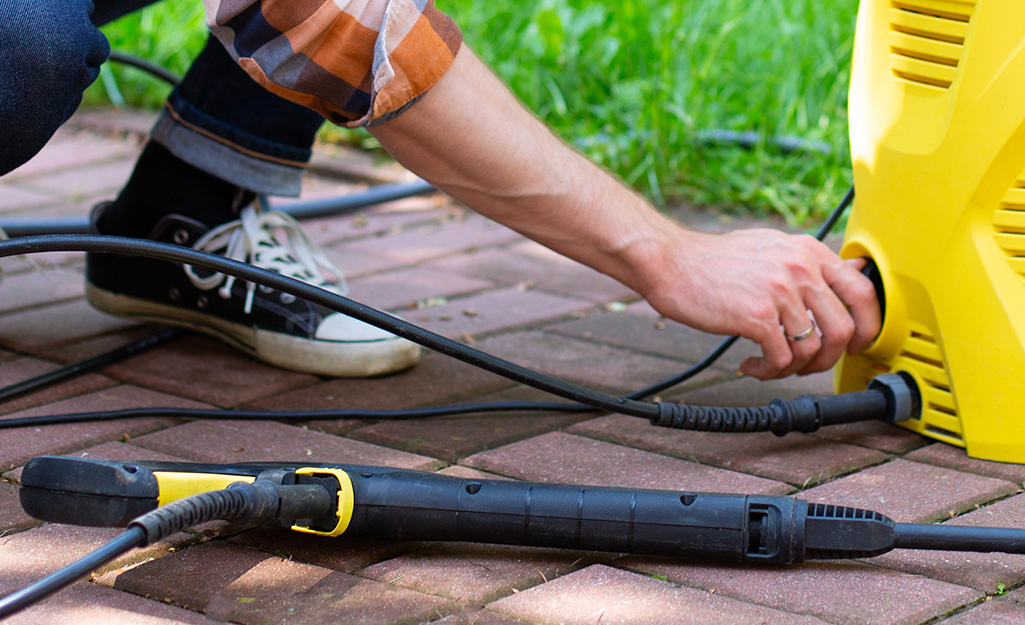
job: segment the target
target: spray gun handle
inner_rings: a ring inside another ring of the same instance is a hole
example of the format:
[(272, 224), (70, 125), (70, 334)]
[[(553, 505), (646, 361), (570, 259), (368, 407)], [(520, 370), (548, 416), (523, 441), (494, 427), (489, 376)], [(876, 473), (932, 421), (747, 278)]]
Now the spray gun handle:
[(345, 534), (389, 539), (476, 542), (652, 554), (725, 561), (788, 564), (809, 558), (869, 556), (886, 551), (893, 545), (893, 522), (876, 513), (837, 506), (811, 506), (803, 500), (782, 496), (738, 495), (455, 478), (433, 473), (357, 465), (264, 463), (217, 465), (179, 463), (113, 462), (71, 457), (40, 457), (28, 462), (22, 476), (21, 500), (26, 512), (45, 521), (120, 527), (139, 515), (188, 495), (224, 488), (234, 482), (251, 482), (285, 474), (331, 481), (338, 486), (337, 523), (300, 523), (292, 529), (328, 535)]

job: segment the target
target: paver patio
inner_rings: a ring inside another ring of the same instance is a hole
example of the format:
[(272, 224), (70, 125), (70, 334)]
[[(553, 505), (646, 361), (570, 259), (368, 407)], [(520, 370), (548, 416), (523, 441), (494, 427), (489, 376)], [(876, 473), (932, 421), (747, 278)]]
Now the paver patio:
[[(9, 623), (421, 623), (872, 623), (889, 624), (1025, 622), (1025, 558), (1005, 555), (897, 551), (872, 560), (818, 562), (786, 568), (745, 567), (632, 555), (483, 545), (327, 539), (268, 529), (242, 530), (214, 522), (126, 556), (47, 601), (10, 619)], [(0, 593), (5, 594), (83, 555), (117, 534), (116, 530), (45, 525), (23, 514), (15, 490), (24, 463), (39, 454), (71, 454), (119, 460), (176, 459), (201, 462), (282, 461), (376, 464), (459, 475), (617, 486), (799, 495), (812, 501), (867, 507), (902, 521), (1021, 527), (1025, 520), (1024, 467), (971, 460), (962, 451), (884, 424), (855, 424), (807, 435), (716, 435), (652, 429), (641, 420), (613, 415), (519, 414), (466, 416), (407, 422), (315, 421), (299, 424), (158, 418), (2, 430), (0, 439)], [(626, 393), (682, 370), (702, 357), (719, 340), (663, 320), (627, 289), (435, 194), (398, 201), (349, 215), (313, 220), (307, 228), (349, 275), (354, 298), (518, 363), (595, 388)], [(2, 417), (150, 406), (274, 409), (407, 408), (471, 401), (546, 399), (542, 394), (434, 353), (409, 372), (371, 380), (335, 380), (282, 371), (251, 360), (206, 337), (186, 334), (143, 355), (1, 405)], [(18, 259), (0, 259), (0, 387), (152, 334), (156, 329), (96, 313), (84, 302), (81, 253), (51, 253), (34, 257), (37, 269)], [(146, 115), (99, 111), (77, 116), (35, 160), (0, 181), (0, 218), (84, 216), (93, 203), (117, 193), (140, 150)], [(724, 405), (765, 404), (773, 398), (832, 392), (829, 373), (765, 383), (736, 377), (735, 367), (752, 346), (740, 344), (716, 366), (666, 396), (673, 400)], [(323, 197), (364, 189), (367, 181), (399, 181), (409, 174), (341, 152), (321, 150), (303, 197)], [(717, 230), (758, 223), (690, 210), (682, 214), (696, 227)]]

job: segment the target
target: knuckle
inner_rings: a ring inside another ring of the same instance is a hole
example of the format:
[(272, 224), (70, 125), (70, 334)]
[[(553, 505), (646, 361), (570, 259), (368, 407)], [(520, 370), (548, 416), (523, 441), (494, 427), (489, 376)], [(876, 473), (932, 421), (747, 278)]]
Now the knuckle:
[(774, 301), (783, 301), (788, 293), (793, 290), (793, 286), (789, 276), (793, 273), (789, 267), (785, 267), (786, 271), (774, 272), (765, 277), (763, 283), (765, 287)]
[(768, 301), (762, 301), (752, 305), (749, 311), (750, 317), (757, 322), (759, 326), (763, 326), (763, 332), (774, 331), (778, 326), (778, 314), (777, 307)]
[(766, 357), (766, 360), (773, 370), (777, 372), (783, 371), (793, 363), (794, 359), (793, 354), (789, 352), (779, 352), (779, 353)]
[(837, 331), (842, 343), (845, 344), (849, 342), (854, 335), (856, 330), (856, 325), (853, 319), (849, 316), (845, 316), (841, 318)]
[(822, 244), (818, 239), (811, 235), (807, 234), (799, 234), (794, 236), (800, 243), (807, 247), (816, 248)]
[(851, 293), (854, 299), (858, 301), (869, 301), (876, 298), (875, 288), (869, 279), (859, 274), (858, 279), (854, 281), (850, 288)]
[(822, 242), (812, 235), (806, 234), (799, 234), (797, 237), (803, 248), (816, 256), (819, 256), (825, 253), (832, 257), (836, 255)]
[(802, 341), (792, 343), (795, 354), (799, 354), (807, 359), (809, 359), (820, 351), (824, 344), (824, 340), (814, 335)]
[(848, 315), (844, 315), (830, 321), (828, 325), (823, 327), (821, 340), (824, 347), (835, 349), (839, 347), (846, 346), (854, 336), (856, 330), (856, 326), (852, 318)]

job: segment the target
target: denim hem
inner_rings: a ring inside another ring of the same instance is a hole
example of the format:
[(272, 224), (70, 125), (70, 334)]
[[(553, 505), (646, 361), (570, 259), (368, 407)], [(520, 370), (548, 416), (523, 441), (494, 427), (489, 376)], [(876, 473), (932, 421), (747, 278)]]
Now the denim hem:
[(305, 168), (273, 162), (242, 152), (230, 145), (207, 136), (179, 122), (165, 109), (161, 114), (151, 133), (152, 140), (162, 144), (176, 156), (188, 163), (235, 185), (257, 193), (278, 196), (298, 197)]

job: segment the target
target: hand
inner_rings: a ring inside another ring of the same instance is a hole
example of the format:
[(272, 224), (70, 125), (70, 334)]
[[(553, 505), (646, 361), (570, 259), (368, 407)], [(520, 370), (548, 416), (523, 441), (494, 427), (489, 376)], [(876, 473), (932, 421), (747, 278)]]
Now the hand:
[[(844, 352), (856, 353), (871, 343), (880, 331), (880, 311), (872, 283), (859, 272), (866, 262), (862, 259), (844, 261), (823, 244), (809, 235), (789, 235), (771, 230), (742, 230), (723, 235), (708, 235), (678, 229), (668, 234), (674, 253), (662, 253), (660, 261), (648, 267), (650, 289), (643, 295), (661, 314), (706, 332), (743, 336), (761, 345), (763, 356), (746, 359), (741, 366), (742, 373), (762, 379), (817, 372), (830, 368)], [(802, 340), (792, 340), (813, 326), (812, 316), (818, 329)]]

